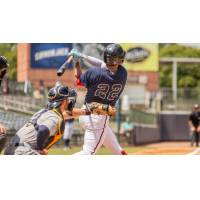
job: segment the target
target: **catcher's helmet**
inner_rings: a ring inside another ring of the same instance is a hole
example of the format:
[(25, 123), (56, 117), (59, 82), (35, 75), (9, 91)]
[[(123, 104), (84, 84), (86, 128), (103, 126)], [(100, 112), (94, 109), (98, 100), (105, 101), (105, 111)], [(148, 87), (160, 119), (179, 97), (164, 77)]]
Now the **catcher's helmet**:
[(58, 86), (54, 87), (53, 88), (49, 90), (48, 94), (48, 98), (49, 102), (47, 105), (48, 108), (52, 109), (57, 107), (64, 101), (67, 97), (69, 100), (68, 110), (71, 111), (74, 107), (76, 102), (77, 96), (76, 92), (71, 88), (63, 85)]
[(124, 61), (126, 53), (119, 44), (111, 44), (107, 46), (103, 54), (104, 60), (104, 62), (108, 65), (112, 66), (117, 65), (121, 65)]

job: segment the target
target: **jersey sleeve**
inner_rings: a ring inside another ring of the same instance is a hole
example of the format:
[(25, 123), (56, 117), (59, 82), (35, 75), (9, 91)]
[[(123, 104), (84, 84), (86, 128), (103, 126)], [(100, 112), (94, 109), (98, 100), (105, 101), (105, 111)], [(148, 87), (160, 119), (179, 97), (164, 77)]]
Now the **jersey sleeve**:
[(84, 86), (80, 81), (80, 75), (77, 79), (76, 84), (76, 86)]
[(46, 126), (49, 130), (50, 132), (50, 136), (53, 136), (57, 134), (58, 132), (58, 124), (60, 120), (56, 119), (56, 120), (52, 118), (50, 118), (46, 120), (40, 125), (42, 125)]
[(192, 121), (192, 114), (190, 114), (189, 119), (190, 120)]
[(106, 65), (103, 61), (93, 57), (89, 56), (84, 56), (83, 59), (85, 61), (92, 65), (94, 67), (98, 68), (102, 68), (106, 66)]

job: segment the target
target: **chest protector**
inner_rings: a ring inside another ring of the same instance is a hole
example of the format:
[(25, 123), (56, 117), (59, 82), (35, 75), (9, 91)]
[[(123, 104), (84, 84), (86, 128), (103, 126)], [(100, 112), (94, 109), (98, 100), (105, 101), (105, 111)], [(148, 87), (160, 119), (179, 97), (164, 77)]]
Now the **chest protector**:
[[(59, 108), (55, 108), (51, 110), (53, 111), (60, 116), (61, 119), (58, 124), (58, 133), (56, 135), (52, 136), (49, 137), (45, 144), (45, 147), (44, 148), (48, 150), (48, 149), (60, 139), (64, 133), (65, 129), (65, 124), (63, 116)], [(39, 124), (38, 126), (37, 121), (41, 116), (41, 115), (48, 111), (50, 109), (46, 109), (42, 111), (43, 112), (38, 113), (37, 117), (34, 118), (29, 121), (29, 123), (33, 125), (36, 131), (38, 132), (39, 128)]]

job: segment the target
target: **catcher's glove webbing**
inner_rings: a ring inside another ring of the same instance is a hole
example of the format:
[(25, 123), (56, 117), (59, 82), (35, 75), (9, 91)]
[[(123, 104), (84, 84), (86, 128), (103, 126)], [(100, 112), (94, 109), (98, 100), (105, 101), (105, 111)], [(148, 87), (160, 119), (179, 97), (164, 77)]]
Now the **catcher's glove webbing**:
[(89, 104), (85, 110), (86, 110), (86, 115), (90, 115), (92, 111), (92, 114), (104, 115), (111, 116), (115, 116), (117, 111), (117, 109), (109, 105), (105, 104), (101, 104), (94, 102), (93, 102)]

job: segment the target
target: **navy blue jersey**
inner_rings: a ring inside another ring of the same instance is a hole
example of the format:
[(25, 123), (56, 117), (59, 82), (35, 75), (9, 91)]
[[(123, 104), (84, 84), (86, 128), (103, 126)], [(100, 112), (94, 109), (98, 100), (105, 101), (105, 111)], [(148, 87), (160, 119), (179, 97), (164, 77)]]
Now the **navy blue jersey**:
[(116, 102), (119, 98), (125, 86), (127, 78), (127, 72), (125, 68), (123, 66), (119, 65), (117, 71), (113, 72), (106, 68), (97, 68), (93, 67), (88, 70), (80, 76), (80, 82), (88, 89), (87, 94), (85, 100), (88, 103), (92, 102), (96, 102), (113, 106), (115, 106)]

